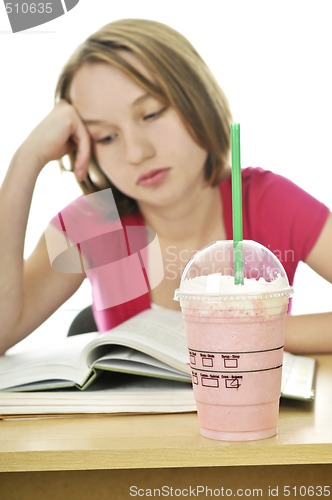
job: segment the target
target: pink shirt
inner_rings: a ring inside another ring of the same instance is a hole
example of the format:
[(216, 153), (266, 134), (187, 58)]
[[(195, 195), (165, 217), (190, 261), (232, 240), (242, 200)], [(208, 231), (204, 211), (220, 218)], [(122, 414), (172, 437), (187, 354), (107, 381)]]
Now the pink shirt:
[[(274, 173), (258, 168), (250, 167), (242, 170), (243, 206), (243, 238), (257, 241), (271, 250), (278, 258), (285, 268), (290, 284), (293, 283), (295, 272), (299, 262), (305, 260), (316, 242), (330, 211), (328, 207), (287, 179)], [(232, 239), (231, 196), (231, 179), (220, 184), (224, 213), (224, 221), (226, 229), (227, 239)]]
[[(292, 182), (281, 176), (259, 168), (250, 167), (242, 170), (243, 208), (243, 238), (256, 241), (270, 249), (278, 258), (285, 268), (290, 284), (293, 283), (295, 272), (299, 262), (305, 260), (316, 241), (329, 214), (329, 208), (301, 189)], [(127, 301), (117, 305), (97, 310), (93, 303), (94, 316), (99, 330), (104, 332), (140, 312), (150, 307), (150, 294), (147, 292), (132, 300)], [(223, 216), (227, 239), (232, 239), (232, 226), (231, 177), (220, 184), (220, 192), (222, 200)], [(131, 226), (144, 226), (144, 221), (140, 213), (121, 217), (122, 226), (126, 229)], [(98, 279), (98, 272), (91, 276), (87, 273), (96, 296), (101, 295)], [(58, 218), (70, 213), (70, 205), (51, 221), (55, 226), (59, 226)], [(75, 227), (75, 244), (80, 240), (79, 229), (83, 224), (76, 222)], [(96, 259), (85, 254), (88, 259), (92, 261)], [(108, 233), (98, 228), (98, 233)], [(103, 223), (111, 227), (105, 219)], [(89, 248), (87, 244), (85, 252)]]

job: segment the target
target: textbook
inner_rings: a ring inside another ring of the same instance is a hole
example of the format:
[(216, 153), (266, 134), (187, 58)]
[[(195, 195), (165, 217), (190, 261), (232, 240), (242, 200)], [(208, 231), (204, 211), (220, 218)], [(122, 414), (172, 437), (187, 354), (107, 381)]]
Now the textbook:
[(107, 375), (83, 391), (69, 389), (46, 391), (24, 392), (16, 392), (4, 391), (0, 392), (0, 419), (6, 417), (22, 418), (37, 416), (52, 416), (118, 414), (173, 413), (196, 412), (196, 405), (192, 389), (190, 384), (152, 377), (140, 377), (114, 373), (111, 384), (108, 384)]
[[(13, 413), (87, 413), (170, 412), (195, 411), (196, 407), (192, 391), (189, 361), (183, 318), (180, 312), (154, 307), (137, 315), (105, 333), (93, 332), (65, 338), (55, 345), (45, 345), (20, 353), (7, 353), (0, 358), (0, 415), (9, 414), (12, 407)], [(306, 400), (314, 398), (314, 380), (315, 362), (314, 358), (284, 353), (282, 384), (282, 397)]]

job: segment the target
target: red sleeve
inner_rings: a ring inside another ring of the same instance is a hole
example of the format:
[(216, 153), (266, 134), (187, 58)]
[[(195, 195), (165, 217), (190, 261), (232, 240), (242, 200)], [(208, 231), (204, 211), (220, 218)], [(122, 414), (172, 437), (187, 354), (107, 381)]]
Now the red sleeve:
[[(255, 214), (260, 233), (276, 244), (280, 243), (280, 247), (294, 250), (298, 260), (304, 261), (317, 240), (330, 211), (328, 207), (285, 177), (257, 168), (248, 170), (250, 175), (249, 192), (246, 197), (247, 208)], [(247, 182), (243, 182), (246, 188)]]
[[(316, 241), (330, 212), (329, 208), (311, 195), (283, 176), (258, 168), (250, 167), (242, 170), (243, 208), (243, 239), (250, 239), (259, 242), (274, 252), (285, 268), (291, 284), (299, 261), (305, 261)], [(227, 189), (225, 182), (222, 188), (225, 224), (228, 235), (233, 233), (228, 230), (231, 226), (231, 205), (230, 180)]]

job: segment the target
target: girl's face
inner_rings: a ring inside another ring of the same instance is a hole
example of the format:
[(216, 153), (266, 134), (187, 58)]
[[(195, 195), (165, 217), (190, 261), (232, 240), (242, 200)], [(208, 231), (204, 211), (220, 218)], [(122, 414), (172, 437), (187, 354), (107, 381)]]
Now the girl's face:
[[(130, 197), (136, 199), (140, 206), (165, 207), (179, 203), (188, 195), (192, 196), (200, 190), (204, 184), (204, 166), (208, 153), (195, 142), (178, 115), (172, 108), (166, 107), (159, 101), (150, 95), (117, 68), (103, 63), (95, 63), (82, 66), (75, 75), (72, 83), (70, 96), (73, 105), (81, 117), (90, 134), (94, 153), (100, 167), (112, 183), (121, 191)], [(125, 57), (143, 73), (148, 76), (146, 71), (133, 55), (126, 53)]]

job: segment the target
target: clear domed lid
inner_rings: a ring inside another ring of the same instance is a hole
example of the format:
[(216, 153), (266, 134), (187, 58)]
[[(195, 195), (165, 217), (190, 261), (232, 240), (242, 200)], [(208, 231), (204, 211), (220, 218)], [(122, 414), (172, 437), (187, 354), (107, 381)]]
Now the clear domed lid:
[(250, 240), (244, 240), (239, 243), (243, 265), (243, 279), (240, 284), (235, 284), (234, 271), (234, 245), (232, 240), (220, 240), (212, 243), (198, 251), (187, 264), (183, 272), (179, 288), (175, 292), (174, 300), (180, 300), (187, 297), (207, 297), (234, 298), (234, 296), (256, 297), (275, 295), (291, 295), (292, 291), (284, 268), (279, 259), (269, 249), (258, 243)]

